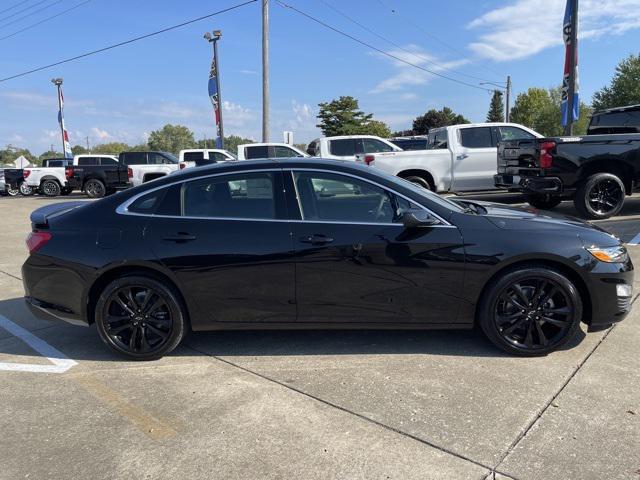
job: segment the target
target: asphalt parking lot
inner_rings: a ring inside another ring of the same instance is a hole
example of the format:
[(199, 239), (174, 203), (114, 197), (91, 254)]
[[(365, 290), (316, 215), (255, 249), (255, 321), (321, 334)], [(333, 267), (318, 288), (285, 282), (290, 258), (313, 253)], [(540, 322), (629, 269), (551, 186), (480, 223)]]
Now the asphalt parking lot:
[[(27, 254), (24, 244), (31, 211), (54, 200), (38, 197), (0, 198), (0, 479), (161, 478), (210, 479), (291, 478), (346, 479), (640, 479), (640, 316), (637, 305), (625, 321), (604, 332), (583, 334), (562, 350), (543, 358), (514, 358), (501, 353), (475, 332), (366, 332), (328, 331), (304, 332), (231, 332), (191, 334), (184, 345), (163, 360), (147, 363), (124, 362), (104, 348), (94, 330), (35, 320), (23, 304), (20, 268)], [(629, 200), (619, 217), (597, 223), (629, 244), (640, 243), (640, 195)], [(518, 204), (522, 198), (512, 195), (473, 197)], [(636, 265), (640, 265), (640, 246), (629, 245)], [(567, 201), (554, 211), (576, 214)]]

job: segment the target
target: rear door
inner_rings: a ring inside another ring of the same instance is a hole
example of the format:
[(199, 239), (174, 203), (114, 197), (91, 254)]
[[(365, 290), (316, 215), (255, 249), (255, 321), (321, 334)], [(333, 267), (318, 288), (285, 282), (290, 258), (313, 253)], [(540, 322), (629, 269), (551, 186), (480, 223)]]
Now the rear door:
[(296, 283), (299, 322), (371, 324), (382, 323), (456, 323), (458, 295), (461, 290), (464, 271), (464, 246), (458, 229), (444, 222), (440, 225), (411, 231), (405, 229), (401, 221), (402, 213), (410, 208), (422, 208), (409, 200), (380, 186), (350, 175), (333, 172), (298, 169), (285, 176), (289, 185), (285, 190), (295, 192), (290, 201), (290, 210), (294, 211), (293, 235), (296, 257)]
[(362, 143), (361, 139), (356, 139), (349, 138), (345, 139), (328, 140), (328, 146), (330, 158), (345, 160), (355, 160), (355, 155), (362, 152)]
[(496, 141), (491, 126), (485, 127), (462, 127), (458, 129), (457, 137), (457, 147), (454, 153), (453, 168), (453, 191), (491, 190), (495, 188), (493, 176), (497, 170), (497, 156)]
[(261, 171), (212, 175), (179, 183), (169, 188), (159, 210), (149, 217), (145, 236), (161, 263), (172, 272), (182, 289), (192, 300), (195, 306), (191, 321), (195, 329), (213, 328), (216, 322), (234, 324), (295, 322), (294, 261), (289, 223), (286, 218), (283, 195), (282, 174), (280, 170)]

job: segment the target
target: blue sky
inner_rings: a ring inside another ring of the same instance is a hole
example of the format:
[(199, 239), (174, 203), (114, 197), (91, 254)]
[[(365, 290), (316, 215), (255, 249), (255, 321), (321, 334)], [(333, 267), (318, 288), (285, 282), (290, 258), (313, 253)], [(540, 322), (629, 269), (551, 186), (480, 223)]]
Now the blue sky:
[[(260, 2), (139, 42), (0, 84), (0, 145), (10, 144), (40, 153), (53, 144), (59, 149), (55, 87), (49, 82), (53, 76), (63, 76), (66, 103), (65, 116), (72, 144), (112, 142), (141, 143), (149, 132), (167, 123), (187, 124), (198, 137), (215, 135), (206, 86), (212, 47), (201, 37), (206, 30), (221, 29), (224, 37), (219, 44), (226, 133), (242, 135), (259, 140), (261, 128), (261, 26), (260, 7)], [(532, 86), (548, 87), (560, 84), (563, 64), (561, 33), (564, 0), (453, 0), (449, 2), (430, 0), (285, 0), (292, 5), (387, 52), (424, 67), (475, 85), (482, 80), (504, 81), (508, 73), (513, 77), (514, 95)], [(396, 129), (408, 129), (413, 118), (429, 109), (449, 106), (474, 121), (484, 121), (491, 94), (442, 79), (379, 54), (316, 24), (271, 0), (271, 141), (281, 141), (283, 130), (293, 130), (295, 142), (307, 142), (320, 134), (316, 127), (317, 104), (347, 94), (359, 99), (361, 108)], [(92, 0), (65, 15), (0, 42), (0, 78), (204, 15), (240, 2), (232, 0)], [(581, 0), (581, 25), (580, 68), (582, 97), (588, 101), (594, 91), (608, 82), (619, 59), (637, 51), (640, 44), (640, 0)], [(0, 0), (0, 29), (0, 38), (78, 4), (82, 0)], [(351, 17), (392, 44), (353, 23), (339, 12)], [(50, 4), (43, 12), (19, 19)]]

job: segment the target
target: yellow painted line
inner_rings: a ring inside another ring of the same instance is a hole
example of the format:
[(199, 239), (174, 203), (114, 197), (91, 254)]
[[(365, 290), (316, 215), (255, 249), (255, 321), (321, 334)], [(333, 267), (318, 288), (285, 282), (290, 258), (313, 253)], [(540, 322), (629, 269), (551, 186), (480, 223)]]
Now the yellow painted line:
[(73, 374), (68, 376), (80, 385), (93, 396), (108, 406), (131, 423), (147, 436), (155, 440), (162, 440), (171, 438), (177, 435), (177, 432), (166, 422), (153, 416), (146, 412), (141, 408), (129, 402), (125, 399), (117, 392), (95, 377), (90, 374)]

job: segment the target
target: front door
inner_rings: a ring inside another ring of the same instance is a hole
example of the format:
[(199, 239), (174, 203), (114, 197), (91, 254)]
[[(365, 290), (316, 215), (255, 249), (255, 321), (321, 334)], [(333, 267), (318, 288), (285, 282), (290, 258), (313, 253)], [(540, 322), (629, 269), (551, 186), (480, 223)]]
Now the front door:
[[(182, 290), (196, 304), (196, 311), (190, 316), (194, 329), (215, 328), (215, 323), (253, 323), (294, 322), (296, 318), (294, 281), (295, 269), (289, 225), (284, 212), (282, 177), (281, 171), (257, 171), (237, 174), (216, 175), (191, 180), (170, 188), (162, 203), (170, 206), (150, 217), (145, 234), (160, 262), (172, 271)], [(176, 202), (180, 208), (171, 211)]]
[(295, 185), (286, 189), (295, 190), (302, 219), (293, 223), (293, 234), (296, 257), (296, 279), (299, 322), (330, 323), (455, 323), (464, 273), (464, 249), (458, 229), (448, 224), (406, 231), (401, 222), (402, 213), (408, 208), (420, 208), (408, 200), (367, 181), (348, 175), (309, 170), (294, 171), (288, 181)]

